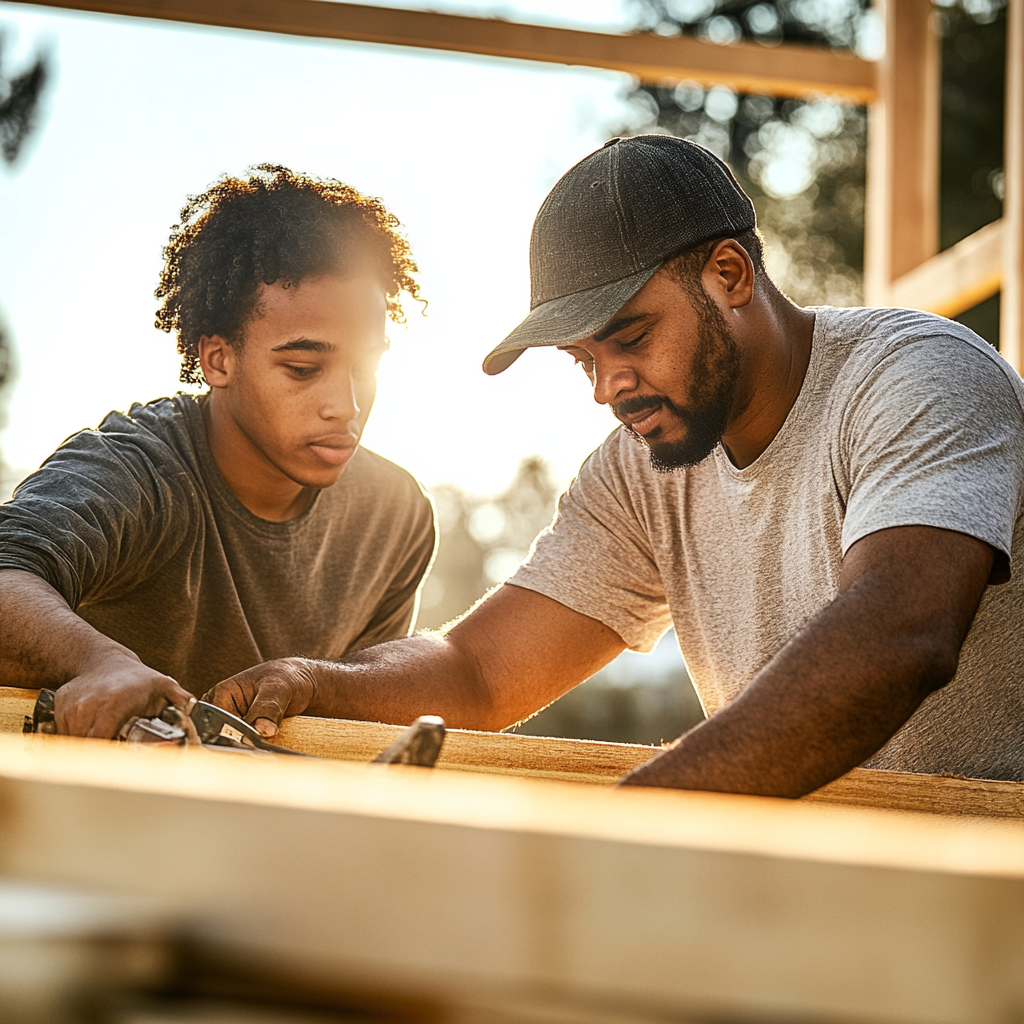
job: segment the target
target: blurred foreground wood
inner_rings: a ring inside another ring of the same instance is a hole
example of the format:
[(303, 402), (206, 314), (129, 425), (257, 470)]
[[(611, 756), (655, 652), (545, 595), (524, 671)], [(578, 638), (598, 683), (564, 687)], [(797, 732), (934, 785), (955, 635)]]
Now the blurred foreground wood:
[[(437, 768), (607, 785), (657, 753), (659, 747), (458, 730), (449, 731)], [(803, 798), (808, 801), (907, 811), (1024, 819), (1024, 783), (856, 769), (844, 777)], [(286, 720), (276, 741), (286, 747), (331, 760), (369, 762), (391, 743), (404, 727), (302, 716)], [(20, 732), (24, 715), (31, 713), (37, 691), (0, 687), (0, 732)]]
[(333, 993), (336, 1004), (391, 1005), (403, 999), (412, 1019), (498, 1024), (790, 1019), (919, 1024), (1001, 1024), (1020, 1019), (1024, 993), (1024, 826), (1015, 821), (924, 815), (716, 794), (611, 789), (536, 779), (175, 749), (152, 749), (59, 737), (0, 735), (0, 876), (162, 900), (172, 928), (213, 963), (242, 965), (251, 977), (286, 979), (295, 992)]

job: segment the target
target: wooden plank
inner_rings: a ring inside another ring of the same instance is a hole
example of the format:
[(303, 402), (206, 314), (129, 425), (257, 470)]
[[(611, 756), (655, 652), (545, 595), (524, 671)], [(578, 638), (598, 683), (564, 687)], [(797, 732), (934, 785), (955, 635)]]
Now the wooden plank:
[(886, 52), (879, 66), (878, 99), (870, 110), (865, 255), (865, 290), (869, 304), (888, 305), (891, 283), (935, 254), (938, 244), (938, 220), (940, 73), (938, 40), (931, 26), (932, 0), (888, 0), (883, 4), (886, 29)]
[(40, 6), (274, 33), (375, 43), (624, 71), (650, 83), (691, 78), (704, 84), (725, 84), (739, 91), (791, 96), (822, 92), (858, 105), (870, 102), (875, 94), (875, 66), (856, 57), (807, 46), (787, 45), (770, 48), (754, 43), (719, 46), (692, 38), (667, 38), (650, 33), (619, 35), (520, 24), (507, 21), (312, 0), (48, 0)]
[[(437, 767), (442, 769), (608, 785), (658, 752), (659, 747), (450, 729)], [(804, 799), (808, 801), (870, 807), (890, 810), (1007, 818), (1024, 818), (1024, 784), (1019, 783), (857, 769)], [(281, 745), (325, 759), (369, 763), (404, 729), (400, 726), (300, 716), (285, 721), (277, 739)], [(24, 715), (30, 713), (36, 692), (0, 687), (0, 732), (20, 732)]]
[(799, 1019), (900, 1024), (1006, 1024), (1024, 1000), (1024, 828), (1018, 823), (960, 820), (722, 795), (622, 790), (409, 769), (128, 748), (90, 741), (0, 736), (0, 872), (9, 877), (163, 899), (187, 939), (252, 967), (338, 987), (370, 987), (435, 1003), (443, 1019), (540, 1022)]
[(1024, 0), (1010, 0), (1007, 13), (1007, 76), (1004, 160), (1006, 188), (1004, 203), (1004, 217), (1005, 223), (1003, 257), (1004, 262), (1000, 320), (1000, 349), (1005, 358), (1020, 372), (1024, 371)]
[(939, 254), (932, 257), (892, 283), (888, 296), (889, 304), (896, 306), (922, 309), (948, 317), (954, 317), (998, 292), (1002, 284), (1005, 241), (1005, 219), (991, 223)]

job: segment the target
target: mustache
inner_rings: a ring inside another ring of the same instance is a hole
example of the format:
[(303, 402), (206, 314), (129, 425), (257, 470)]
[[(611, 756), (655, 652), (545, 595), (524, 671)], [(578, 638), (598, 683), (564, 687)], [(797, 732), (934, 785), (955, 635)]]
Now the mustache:
[(612, 412), (620, 419), (632, 415), (648, 411), (652, 411), (664, 405), (672, 405), (666, 398), (653, 395), (643, 395), (630, 397), (611, 407)]

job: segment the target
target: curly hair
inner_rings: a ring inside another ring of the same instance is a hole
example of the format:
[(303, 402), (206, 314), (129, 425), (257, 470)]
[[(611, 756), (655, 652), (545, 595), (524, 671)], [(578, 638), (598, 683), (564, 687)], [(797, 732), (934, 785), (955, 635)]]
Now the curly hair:
[(395, 322), (404, 322), (400, 298), (403, 292), (422, 302), (414, 275), (419, 272), (396, 218), (379, 202), (338, 181), (301, 175), (271, 163), (248, 169), (246, 178), (223, 177), (200, 196), (190, 196), (163, 252), (165, 264), (154, 296), (162, 300), (156, 315), (156, 327), (177, 334), (177, 350), (182, 358), (181, 381), (203, 383), (197, 348), (201, 337), (219, 334), (234, 345), (242, 344), (245, 324), (256, 312), (260, 283), (297, 282), (310, 275), (368, 270), (378, 276), (385, 292), (389, 317)]

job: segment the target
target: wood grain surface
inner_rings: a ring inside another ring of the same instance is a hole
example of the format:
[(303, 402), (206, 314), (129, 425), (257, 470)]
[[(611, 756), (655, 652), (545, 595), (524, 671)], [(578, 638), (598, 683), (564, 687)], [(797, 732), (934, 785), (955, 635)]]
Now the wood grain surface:
[[(462, 730), (449, 730), (437, 767), (441, 769), (607, 785), (658, 753), (660, 747)], [(806, 797), (805, 801), (916, 812), (1024, 819), (1024, 783), (969, 779), (958, 777), (857, 769)], [(299, 716), (285, 721), (276, 740), (280, 745), (324, 759), (368, 763), (390, 744), (405, 726)], [(0, 732), (20, 732), (24, 716), (31, 713), (37, 691), (0, 687)]]

